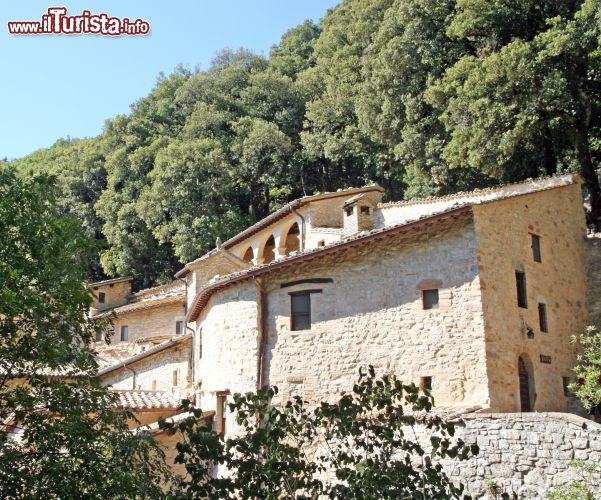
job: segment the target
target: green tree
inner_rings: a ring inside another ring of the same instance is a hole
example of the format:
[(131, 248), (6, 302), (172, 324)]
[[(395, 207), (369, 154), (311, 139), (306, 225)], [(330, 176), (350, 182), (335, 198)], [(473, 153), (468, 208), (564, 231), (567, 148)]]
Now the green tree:
[(183, 120), (179, 115), (175, 97), (176, 93), (190, 77), (189, 73), (180, 69), (167, 78), (161, 77), (151, 93), (136, 103), (130, 116), (120, 116), (107, 123), (101, 140), (107, 152), (105, 166), (107, 173), (107, 185), (96, 204), (96, 210), (103, 223), (103, 232), (109, 247), (101, 253), (101, 264), (108, 275), (133, 275), (137, 287), (146, 287), (155, 283), (169, 281), (179, 264), (170, 245), (159, 243), (138, 212), (138, 199), (150, 181), (149, 175), (154, 166), (155, 159), (161, 150), (167, 147), (170, 139), (178, 134), (183, 126)]
[(314, 53), (314, 44), (320, 33), (320, 27), (311, 20), (305, 20), (303, 23), (287, 31), (283, 36), (279, 44), (271, 48), (269, 59), (269, 66), (282, 74), (294, 79), (302, 72), (315, 64)]
[[(421, 395), (416, 385), (403, 385), (393, 374), (377, 378), (371, 367), (367, 373), (362, 372), (351, 393), (344, 394), (333, 404), (324, 403), (311, 410), (299, 397), (279, 405), (270, 404), (278, 389), (264, 389), (244, 395), (235, 395), (230, 409), (236, 412), (236, 420), (241, 432), (225, 441), (211, 430), (200, 417), (201, 411), (190, 407), (193, 415), (179, 423), (162, 422), (162, 427), (181, 434), (183, 439), (178, 445), (179, 453), (176, 462), (185, 463), (188, 475), (172, 492), (173, 498), (193, 498), (207, 496), (213, 498), (317, 498), (321, 495), (332, 498), (462, 498), (463, 487), (452, 484), (437, 461), (443, 458), (463, 460), (478, 452), (477, 445), (468, 446), (454, 437), (454, 425), (428, 413), (432, 407), (432, 397), (427, 393)], [(423, 426), (431, 433), (427, 448), (415, 438), (414, 427), (418, 424), (414, 412), (424, 412)], [(221, 464), (228, 469), (227, 477), (215, 478), (211, 471), (215, 464)], [(333, 471), (338, 481), (322, 481), (323, 475), (329, 470)]]
[(56, 177), (58, 189), (57, 203), (65, 212), (76, 216), (80, 221), (87, 235), (98, 243), (95, 247), (91, 248), (88, 254), (89, 279), (95, 281), (105, 277), (104, 273), (100, 264), (99, 252), (105, 241), (102, 231), (102, 221), (98, 218), (94, 207), (106, 186), (106, 172), (104, 164), (105, 160), (102, 144), (98, 138), (82, 140), (61, 139), (48, 149), (39, 150), (24, 158), (13, 161), (12, 165), (21, 175), (33, 176), (45, 173)]
[(232, 147), (233, 153), (237, 159), (235, 167), (240, 188), (247, 192), (250, 200), (250, 213), (251, 222), (256, 222), (267, 215), (270, 207), (270, 194), (272, 188), (281, 186), (287, 174), (286, 169), (292, 154), (292, 144), (289, 138), (274, 124), (258, 118), (243, 118), (234, 124), (236, 139)]
[(162, 453), (148, 434), (128, 432), (127, 420), (131, 415), (113, 410), (115, 400), (96, 377), (97, 367), (89, 342), (98, 334), (108, 334), (105, 321), (89, 321), (86, 316), (92, 298), (84, 284), (86, 275), (85, 262), (88, 240), (76, 218), (66, 215), (56, 204), (58, 190), (54, 181), (48, 176), (18, 177), (11, 167), (0, 167), (0, 288), (0, 422), (9, 431), (0, 433), (0, 495), (5, 498), (157, 498), (161, 496), (160, 482), (166, 474)]
[(583, 334), (572, 337), (572, 342), (579, 347), (580, 351), (577, 355), (577, 359), (578, 363), (573, 370), (577, 378), (576, 382), (570, 385), (570, 388), (581, 401), (587, 410), (591, 410), (593, 407), (601, 405), (601, 332), (597, 328), (590, 326)]
[(312, 177), (321, 181), (320, 189), (330, 191), (352, 185), (361, 185), (376, 179), (388, 188), (390, 175), (388, 169), (390, 156), (388, 151), (380, 144), (371, 140), (359, 126), (356, 110), (357, 101), (363, 79), (362, 74), (363, 56), (393, 0), (345, 0), (323, 18), (321, 25), (322, 32), (314, 45), (315, 66), (311, 67), (299, 76), (298, 83), (307, 101), (306, 107), (305, 128), (301, 135), (304, 152), (311, 161), (313, 171)]
[(585, 181), (590, 195), (592, 220), (596, 221), (601, 214), (601, 194), (595, 170), (594, 154), (599, 140), (599, 94), (600, 90), (599, 41), (601, 33), (599, 0), (548, 2), (531, 1), (516, 3), (464, 0), (457, 3), (455, 16), (447, 31), (449, 36), (470, 44), (470, 51), (449, 68), (438, 82), (427, 90), (427, 101), (442, 113), (441, 118), (449, 135), (442, 156), (452, 168), (470, 167), (502, 180), (515, 180), (568, 170), (579, 170)]
[(243, 229), (249, 223), (237, 203), (232, 179), (228, 172), (229, 168), (226, 154), (217, 139), (208, 138), (174, 141), (157, 156), (154, 169), (150, 175), (151, 183), (140, 198), (139, 205), (139, 212), (147, 226), (151, 228), (154, 236), (160, 243), (172, 245), (175, 253), (181, 262), (191, 261), (213, 248), (217, 237), (224, 241)]
[(446, 133), (440, 121), (440, 112), (434, 109), (425, 101), (424, 94), (430, 82), (440, 77), (446, 68), (454, 63), (465, 52), (465, 44), (450, 39), (446, 33), (455, 5), (455, 0), (442, 1), (424, 0), (397, 0), (386, 10), (383, 19), (363, 57), (363, 71), (364, 79), (357, 105), (359, 123), (363, 131), (374, 141), (383, 144), (388, 152), (391, 196), (396, 199), (402, 193), (407, 198), (444, 193), (454, 189), (469, 189), (477, 185), (467, 172), (460, 178), (453, 176), (441, 154), (446, 137)]

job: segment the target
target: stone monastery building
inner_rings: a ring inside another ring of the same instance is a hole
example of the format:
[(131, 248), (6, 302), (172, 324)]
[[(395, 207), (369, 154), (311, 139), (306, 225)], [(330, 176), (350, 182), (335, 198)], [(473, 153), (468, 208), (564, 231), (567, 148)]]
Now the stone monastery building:
[(587, 323), (584, 255), (585, 221), (580, 180), (570, 174), (479, 191), (423, 200), (382, 203), (382, 189), (377, 185), (306, 197), (293, 201), (178, 271), (174, 283), (132, 294), (130, 277), (91, 284), (95, 297), (91, 315), (114, 315), (114, 333), (109, 346), (101, 338), (96, 342), (103, 380), (119, 393), (121, 404), (135, 412), (144, 424), (177, 414), (180, 397), (190, 397), (213, 418), (215, 429), (228, 433), (237, 431), (226, 404), (233, 393), (252, 391), (264, 385), (277, 385), (282, 400), (296, 394), (315, 404), (351, 389), (360, 368), (372, 363), (378, 374), (388, 372), (432, 390), (436, 406), (475, 412), (567, 412), (571, 404), (567, 388), (575, 358), (570, 335), (583, 331)]

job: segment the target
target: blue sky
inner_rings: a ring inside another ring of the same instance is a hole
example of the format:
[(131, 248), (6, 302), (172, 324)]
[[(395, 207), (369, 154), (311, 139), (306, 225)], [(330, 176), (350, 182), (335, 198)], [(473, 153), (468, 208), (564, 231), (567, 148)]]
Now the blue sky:
[[(247, 47), (258, 53), (268, 54), (270, 47), (277, 42), (285, 31), (307, 19), (318, 20), (340, 0), (188, 0), (157, 1), (125, 0), (49, 1), (29, 0), (20, 2), (3, 2), (0, 11), (0, 62), (2, 73), (0, 81), (0, 158), (17, 158), (52, 144), (61, 137), (91, 137), (100, 133), (105, 119), (129, 111), (129, 105), (147, 94), (155, 84), (159, 72), (169, 73), (180, 63), (189, 68), (206, 68), (217, 50), (224, 47)], [(96, 13), (104, 12), (112, 16), (146, 19), (151, 24), (151, 34), (147, 36), (114, 38), (90, 35), (60, 36), (17, 36), (8, 34), (7, 21), (38, 21), (49, 7), (65, 6), (70, 14), (79, 14), (86, 9)]]

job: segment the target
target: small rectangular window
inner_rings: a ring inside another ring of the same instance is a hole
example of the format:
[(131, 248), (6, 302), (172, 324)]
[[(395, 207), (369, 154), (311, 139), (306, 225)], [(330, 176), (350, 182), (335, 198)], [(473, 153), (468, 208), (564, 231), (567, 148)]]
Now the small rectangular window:
[(178, 383), (178, 370), (174, 370), (173, 372), (172, 381), (172, 385), (173, 387), (177, 387)]
[(347, 216), (351, 216), (353, 213), (353, 207), (349, 207), (345, 209), (346, 213)]
[(539, 323), (541, 332), (548, 332), (547, 314), (546, 309), (546, 304), (542, 303), (539, 303), (538, 305)]
[(439, 289), (433, 289), (431, 290), (422, 290), (422, 301), (424, 310), (435, 309), (439, 307)]
[(563, 393), (565, 397), (570, 397), (573, 395), (572, 394), (569, 388), (571, 381), (570, 377), (562, 377)]
[(120, 336), (121, 341), (128, 341), (128, 327), (127, 325), (123, 325), (122, 327), (121, 325)]
[(184, 333), (184, 322), (182, 321), (176, 321), (176, 335), (183, 335)]
[(311, 328), (311, 294), (308, 292), (291, 293), (291, 331), (308, 330)]
[(325, 240), (322, 240), (318, 241), (318, 247), (324, 247), (325, 245)]
[(364, 215), (369, 215), (370, 213), (370, 208), (366, 206), (361, 206), (361, 214)]
[(215, 417), (215, 431), (219, 434), (224, 435), (226, 431), (226, 409), (227, 393), (218, 393), (217, 396), (216, 412)]
[(524, 272), (516, 271), (515, 274), (516, 278), (517, 298), (518, 307), (523, 308), (527, 308), (527, 297), (526, 280), (526, 276)]
[(430, 376), (425, 376), (420, 378), (420, 389), (424, 390), (428, 390), (431, 391), (432, 389), (432, 377)]
[(540, 237), (537, 235), (532, 234), (531, 233), (533, 258), (535, 262), (542, 262), (541, 254)]
[(95, 337), (96, 342), (99, 342), (103, 340), (103, 336), (102, 332), (96, 332)]
[(101, 303), (105, 303), (105, 301), (106, 297), (104, 292), (99, 292), (98, 297), (98, 302)]

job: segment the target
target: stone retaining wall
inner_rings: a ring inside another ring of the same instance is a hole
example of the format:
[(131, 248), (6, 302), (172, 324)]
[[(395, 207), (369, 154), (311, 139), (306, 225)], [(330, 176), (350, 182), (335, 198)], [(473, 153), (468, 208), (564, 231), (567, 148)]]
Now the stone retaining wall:
[[(601, 425), (580, 417), (565, 413), (520, 413), (486, 414), (464, 414), (456, 420), (456, 435), (468, 443), (477, 443), (480, 449), (479, 455), (468, 461), (447, 463), (445, 467), (450, 477), (465, 484), (469, 493), (476, 498), (499, 498), (502, 493), (517, 494), (520, 499), (543, 498), (553, 485), (567, 483), (573, 478), (573, 470), (568, 466), (575, 460), (583, 460), (600, 466), (593, 480), (593, 485), (601, 499)], [(491, 491), (493, 483), (496, 487), (498, 497)]]

